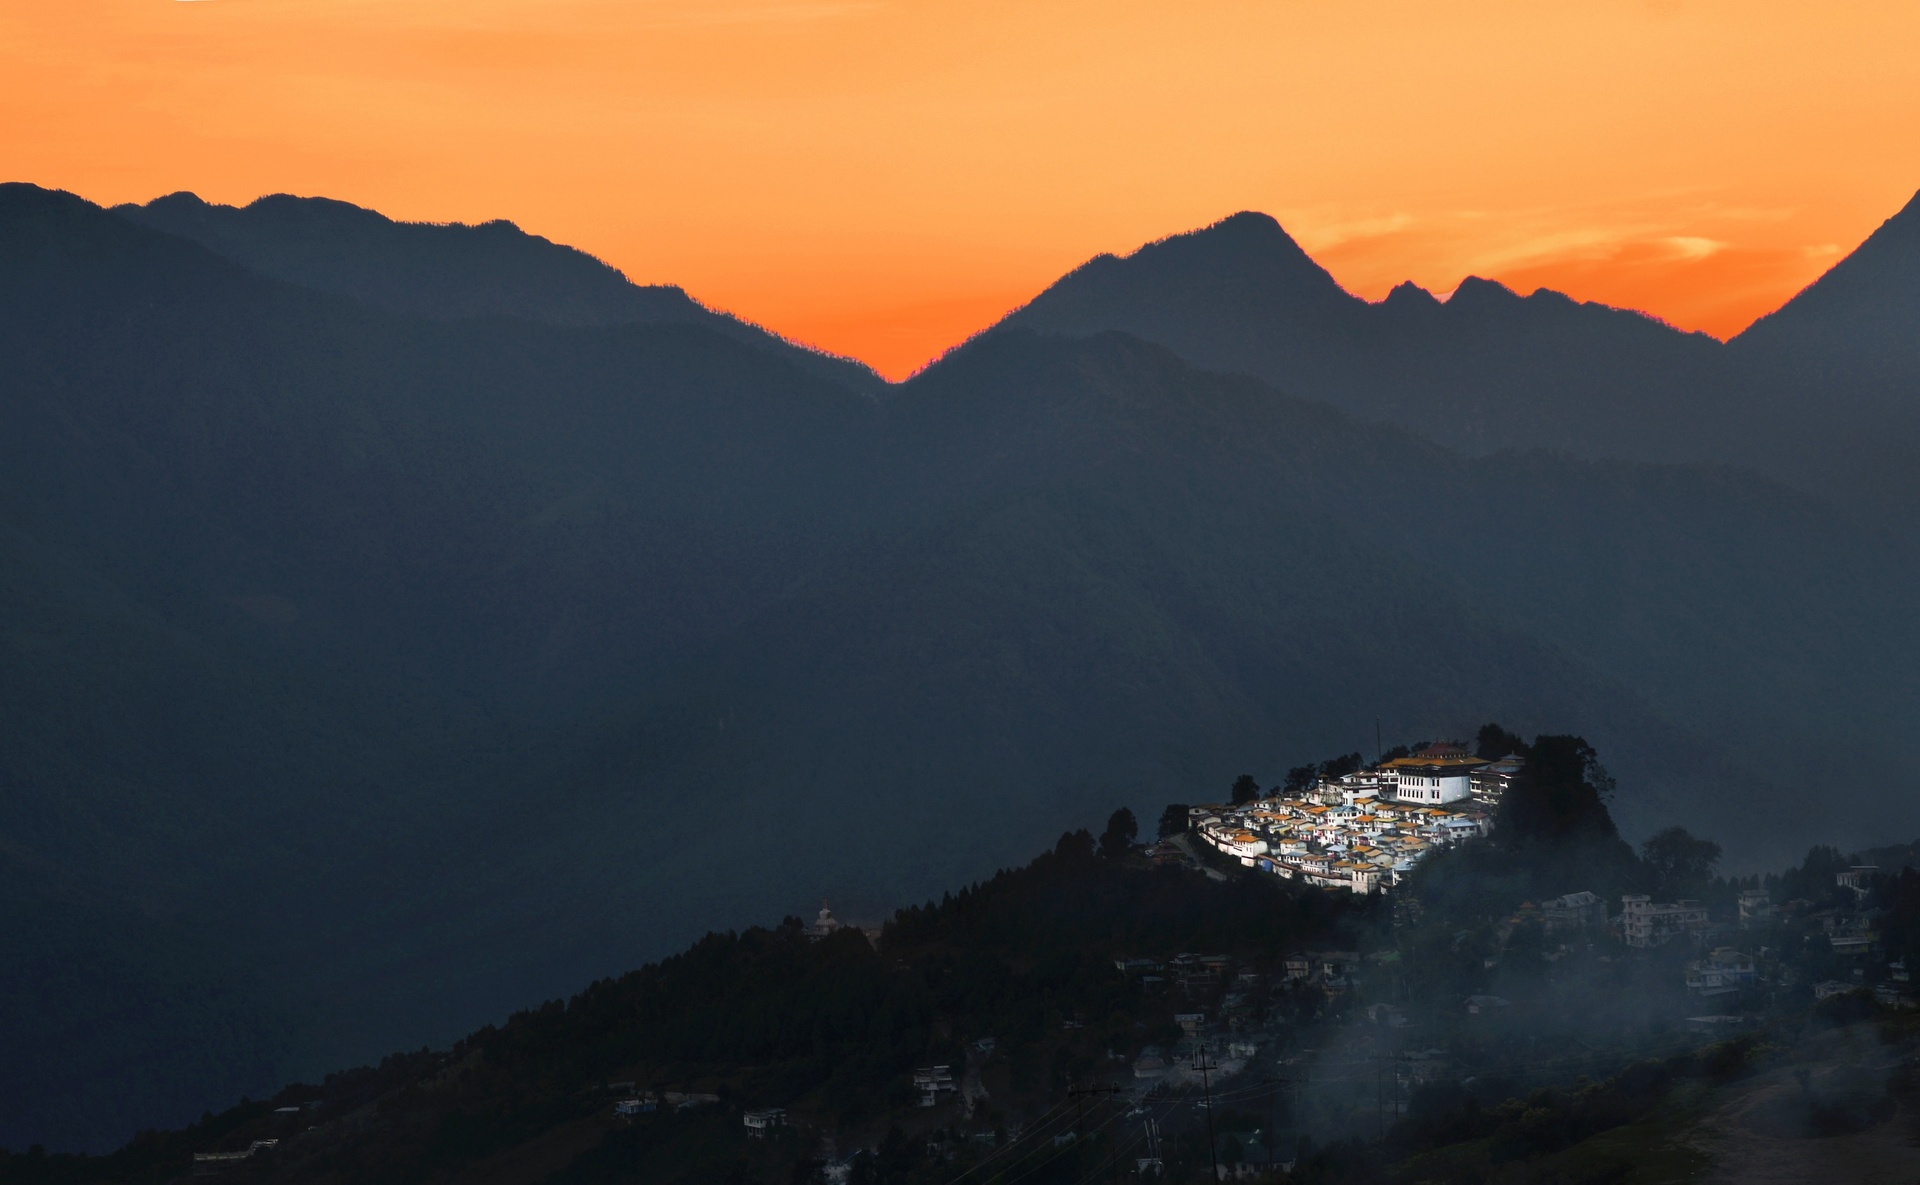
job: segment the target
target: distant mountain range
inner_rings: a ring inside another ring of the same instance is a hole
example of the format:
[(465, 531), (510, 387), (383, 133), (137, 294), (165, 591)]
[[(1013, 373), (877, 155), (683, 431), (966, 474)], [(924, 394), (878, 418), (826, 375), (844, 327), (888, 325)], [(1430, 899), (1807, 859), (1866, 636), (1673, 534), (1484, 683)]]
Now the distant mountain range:
[(1122, 259), (1104, 254), (1064, 277), (1004, 323), (1045, 332), (1078, 335), (1117, 330), (1166, 345), (1197, 366), (1252, 375), (1297, 395), (1326, 401), (1358, 416), (1408, 427), (1469, 454), (1512, 448), (1547, 448), (1595, 458), (1738, 464), (1903, 523), (1919, 489), (1907, 458), (1920, 440), (1920, 241), (1920, 198), (1915, 199), (1822, 280), (1730, 343), (1680, 331), (1643, 314), (1569, 299), (1547, 289), (1523, 297), (1493, 281), (1469, 277), (1445, 301), (1406, 283), (1375, 304), (1348, 294), (1265, 214), (1241, 213), (1205, 229), (1155, 242)]
[[(1146, 813), (1337, 751), (1465, 732), (1491, 718), (1527, 732), (1581, 731), (1610, 755), (1628, 834), (1679, 821), (1724, 843), (1742, 865), (1920, 827), (1903, 741), (1920, 707), (1910, 506), (1900, 480), (1848, 481), (1836, 449), (1866, 433), (1891, 449), (1913, 410), (1899, 395), (1900, 317), (1918, 316), (1910, 208), (1814, 289), (1730, 346), (1632, 314), (1470, 282), (1444, 304), (1411, 288), (1376, 306), (1348, 297), (1268, 219), (1251, 214), (1078, 270), (993, 331), (897, 386), (511, 228), (402, 225), (340, 203), (274, 197), (237, 211), (181, 195), (109, 212), (61, 192), (0, 186), (0, 842), (0, 1048), (0, 1143), (99, 1147), (285, 1080), (426, 1041), (663, 953), (703, 930), (771, 918), (819, 898), (857, 917), (978, 876), (1118, 804)], [(1797, 422), (1804, 460), (1776, 453)], [(1902, 310), (1848, 318), (1878, 296)]]

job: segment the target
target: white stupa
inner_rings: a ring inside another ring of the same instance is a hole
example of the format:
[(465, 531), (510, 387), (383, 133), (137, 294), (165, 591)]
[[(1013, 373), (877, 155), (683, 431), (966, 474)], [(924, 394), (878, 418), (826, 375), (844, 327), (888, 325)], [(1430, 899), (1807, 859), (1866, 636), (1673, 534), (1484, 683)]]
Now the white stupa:
[(809, 939), (817, 941), (841, 929), (843, 925), (832, 914), (824, 899), (822, 906), (814, 923), (807, 927), (804, 932)]

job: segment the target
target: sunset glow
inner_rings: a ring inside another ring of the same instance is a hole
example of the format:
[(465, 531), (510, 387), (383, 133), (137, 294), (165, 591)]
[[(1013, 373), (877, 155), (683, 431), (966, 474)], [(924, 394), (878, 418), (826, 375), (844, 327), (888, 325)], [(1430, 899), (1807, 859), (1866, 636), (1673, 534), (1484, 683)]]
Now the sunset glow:
[(1613, 0), (1547, 5), (1500, 0), (1196, 0), (1185, 4), (1024, 0), (65, 0), (0, 6), (0, 173), (114, 204), (186, 189), (231, 204), (273, 192), (328, 195), (407, 219), (477, 221), (498, 217), (603, 257), (640, 282), (681, 284), (701, 300), (901, 377), (1083, 261), (1250, 208), (1272, 213), (1352, 291), (1376, 299), (1403, 278), (1444, 293), (1470, 273), (1645, 309), (1680, 325), (1726, 336), (1783, 301), (1860, 241), (1920, 188), (1920, 6), (1904, 1), (1822, 4)]

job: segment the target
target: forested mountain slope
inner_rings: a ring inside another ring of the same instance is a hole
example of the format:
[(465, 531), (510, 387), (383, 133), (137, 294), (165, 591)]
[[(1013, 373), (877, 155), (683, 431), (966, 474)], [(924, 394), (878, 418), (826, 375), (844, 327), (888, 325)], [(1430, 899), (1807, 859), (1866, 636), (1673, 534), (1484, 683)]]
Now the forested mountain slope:
[[(296, 1034), (335, 1046), (334, 1008), (348, 1009), (383, 950), (408, 947), (441, 920), (406, 913), (401, 892), (455, 893), (459, 880), (429, 888), (375, 846), (453, 843), (489, 811), (487, 769), (554, 721), (591, 717), (613, 688), (635, 685), (776, 596), (852, 530), (866, 501), (876, 415), (872, 401), (697, 325), (561, 329), (514, 321), (422, 322), (260, 278), (185, 241), (137, 227), (68, 196), (10, 186), (0, 200), (0, 518), (8, 550), (6, 640), (0, 695), (10, 707), (0, 778), (9, 808), (1, 827), (23, 877), (60, 870), (48, 900), (99, 894), (188, 927), (270, 978), (307, 984)], [(144, 980), (149, 961), (108, 957), (86, 971), (98, 983), (87, 1015), (124, 1018), (129, 1032), (100, 1040), (100, 1063), (57, 1043), (66, 1027), (28, 1009), (10, 1012), (9, 1114), (69, 1138), (154, 1117), (152, 1107), (198, 1108), (208, 1087), (123, 1083), (95, 1107), (62, 1092), (110, 1080), (115, 1040), (158, 1041), (185, 1065), (233, 1020), (213, 1012), (146, 1024), (138, 1005), (173, 995)], [(11, 988), (32, 995), (67, 969), (66, 923), (27, 894), (7, 898), (19, 942), (4, 972)]]

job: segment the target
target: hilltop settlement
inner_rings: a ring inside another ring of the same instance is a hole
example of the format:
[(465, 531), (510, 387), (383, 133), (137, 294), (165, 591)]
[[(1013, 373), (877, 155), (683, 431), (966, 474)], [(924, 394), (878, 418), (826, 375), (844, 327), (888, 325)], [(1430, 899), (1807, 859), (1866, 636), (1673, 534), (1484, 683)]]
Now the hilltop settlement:
[(1429, 851), (1490, 833), (1503, 795), (1525, 768), (1525, 757), (1515, 753), (1495, 760), (1473, 756), (1458, 742), (1427, 743), (1408, 755), (1389, 758), (1371, 768), (1342, 770), (1336, 763), (1305, 785), (1294, 783), (1255, 800), (1235, 805), (1190, 806), (1188, 825), (1201, 840), (1247, 867), (1322, 888), (1346, 888), (1362, 896), (1401, 883)]

